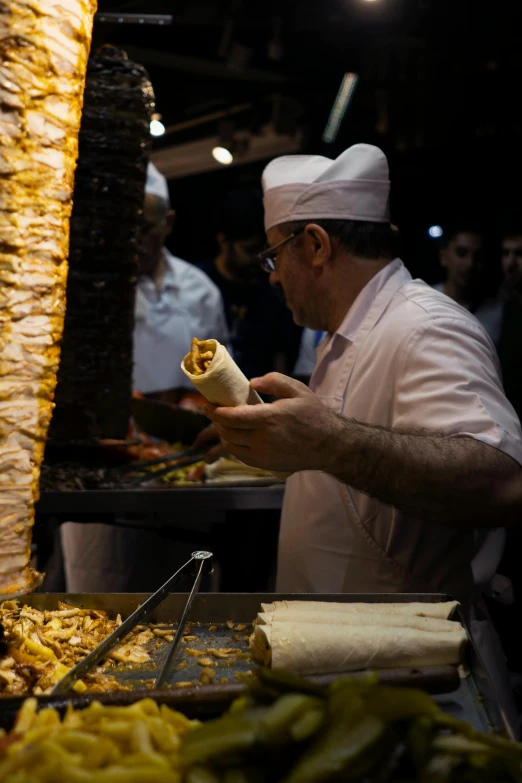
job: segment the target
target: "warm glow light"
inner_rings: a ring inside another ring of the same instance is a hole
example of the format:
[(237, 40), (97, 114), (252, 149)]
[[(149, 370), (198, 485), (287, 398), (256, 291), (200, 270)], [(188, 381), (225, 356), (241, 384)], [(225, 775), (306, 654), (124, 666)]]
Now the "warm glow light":
[(156, 119), (152, 119), (150, 123), (150, 132), (152, 136), (157, 137), (164, 135), (166, 130), (164, 124), (160, 120)]
[(428, 233), (431, 238), (439, 238), (443, 235), (443, 231), (442, 227), (438, 225), (433, 225), (435, 226), (431, 226), (428, 230)]
[(337, 136), (340, 126), (350, 102), (359, 79), (358, 75), (354, 73), (346, 73), (344, 76), (332, 108), (323, 136), (324, 143), (333, 143)]
[(226, 148), (221, 146), (217, 146), (212, 149), (212, 154), (215, 160), (221, 164), (226, 165), (231, 164), (233, 160), (233, 156), (231, 152)]

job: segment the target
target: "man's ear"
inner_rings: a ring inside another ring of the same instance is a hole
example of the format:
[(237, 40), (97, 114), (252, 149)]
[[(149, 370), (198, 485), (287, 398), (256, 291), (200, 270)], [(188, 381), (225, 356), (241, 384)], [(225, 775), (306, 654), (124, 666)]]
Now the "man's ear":
[(176, 214), (175, 210), (171, 209), (168, 210), (166, 221), (167, 231), (166, 236), (168, 236), (172, 231), (176, 221)]
[(441, 249), (439, 255), (439, 260), (440, 264), (443, 268), (447, 268), (447, 264), (446, 251), (445, 249)]
[(332, 258), (333, 248), (330, 236), (321, 226), (312, 223), (306, 226), (304, 233), (304, 246), (305, 256), (311, 260), (313, 266), (318, 268), (322, 267)]

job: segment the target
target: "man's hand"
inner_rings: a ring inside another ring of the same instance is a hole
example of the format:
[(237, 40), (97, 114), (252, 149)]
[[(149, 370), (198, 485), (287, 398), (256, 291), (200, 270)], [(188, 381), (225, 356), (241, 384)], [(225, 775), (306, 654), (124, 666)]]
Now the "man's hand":
[[(274, 403), (233, 408), (206, 407), (205, 411), (213, 421), (224, 448), (245, 463), (271, 471), (288, 472), (319, 470), (329, 473), (342, 482), (410, 515), (437, 524), (468, 529), (484, 526), (503, 526), (517, 523), (517, 511), (522, 511), (522, 471), (513, 458), (493, 447), (469, 436), (453, 437), (438, 432), (400, 430), (362, 423), (336, 414), (323, 404), (320, 398), (299, 382), (275, 372), (251, 382), (256, 391), (280, 397)], [(505, 502), (507, 486), (513, 487), (511, 501)]]
[(315, 394), (303, 384), (278, 373), (271, 373), (261, 378), (252, 380), (251, 385), (256, 391), (278, 397), (274, 403), (230, 408), (206, 406), (205, 412), (213, 422), (216, 430), (220, 435), (223, 448), (245, 463), (266, 470), (281, 472), (293, 472), (301, 470), (327, 470), (332, 443), (340, 436), (342, 429), (339, 417), (327, 408)]
[(226, 454), (222, 446), (219, 435), (213, 425), (210, 425), (201, 431), (194, 441), (193, 446), (197, 448), (209, 448), (205, 455), (205, 461), (208, 463), (212, 463)]

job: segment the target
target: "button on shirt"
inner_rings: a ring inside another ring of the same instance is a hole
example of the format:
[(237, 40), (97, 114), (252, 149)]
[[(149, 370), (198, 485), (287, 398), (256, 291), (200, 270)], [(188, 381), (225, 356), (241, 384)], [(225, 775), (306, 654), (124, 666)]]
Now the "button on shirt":
[(134, 388), (144, 393), (162, 391), (187, 386), (187, 380), (180, 367), (184, 355), (189, 351), (192, 338), (205, 339), (213, 338), (224, 344), (228, 345), (228, 334), (221, 295), (214, 283), (197, 267), (174, 256), (164, 248), (164, 258), (169, 264), (159, 292), (154, 281), (144, 276), (139, 279), (136, 297), (134, 340), (134, 371), (133, 380)]
[[(317, 364), (309, 386), (338, 414), (374, 425), (411, 430), (426, 429), (455, 436), (468, 435), (503, 451), (522, 464), (522, 434), (517, 417), (502, 391), (497, 358), (493, 344), (477, 320), (453, 301), (411, 276), (398, 258), (376, 275), (361, 292), (335, 334), (326, 336), (317, 350)], [(473, 590), (471, 562), (476, 551), (472, 532), (425, 523), (346, 485), (327, 474), (317, 471), (302, 471), (287, 480), (281, 527), (277, 587), (281, 592), (449, 592), (464, 600)]]

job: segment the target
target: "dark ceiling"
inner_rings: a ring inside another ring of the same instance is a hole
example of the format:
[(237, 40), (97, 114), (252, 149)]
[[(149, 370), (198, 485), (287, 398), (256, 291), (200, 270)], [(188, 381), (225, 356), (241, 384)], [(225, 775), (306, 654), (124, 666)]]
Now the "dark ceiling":
[[(516, 185), (522, 173), (520, 150), (522, 127), (519, 112), (522, 54), (518, 2), (475, 3), (444, 0), (285, 0), (213, 2), (209, 0), (137, 0), (130, 2), (99, 0), (100, 11), (173, 14), (173, 24), (166, 26), (96, 24), (95, 45), (108, 41), (125, 47), (132, 58), (147, 66), (157, 97), (157, 108), (170, 132), (154, 145), (161, 147), (216, 134), (217, 118), (197, 125), (192, 121), (243, 106), (243, 110), (232, 116), (236, 126), (255, 130), (273, 114), (274, 96), (278, 96), (283, 132), (298, 126), (305, 132), (305, 150), (334, 156), (351, 143), (363, 141), (380, 145), (390, 158), (393, 186), (392, 214), (413, 246), (431, 223), (444, 221), (457, 214), (478, 217), (492, 230), (506, 211), (520, 205)], [(206, 218), (219, 194), (239, 181), (258, 179), (263, 164), (252, 165), (176, 181), (173, 194), (180, 217), (177, 244), (180, 254), (195, 258), (210, 251), (211, 239), (195, 229), (197, 219)], [(344, 72), (355, 72), (361, 77), (335, 143), (327, 146), (320, 139)]]

